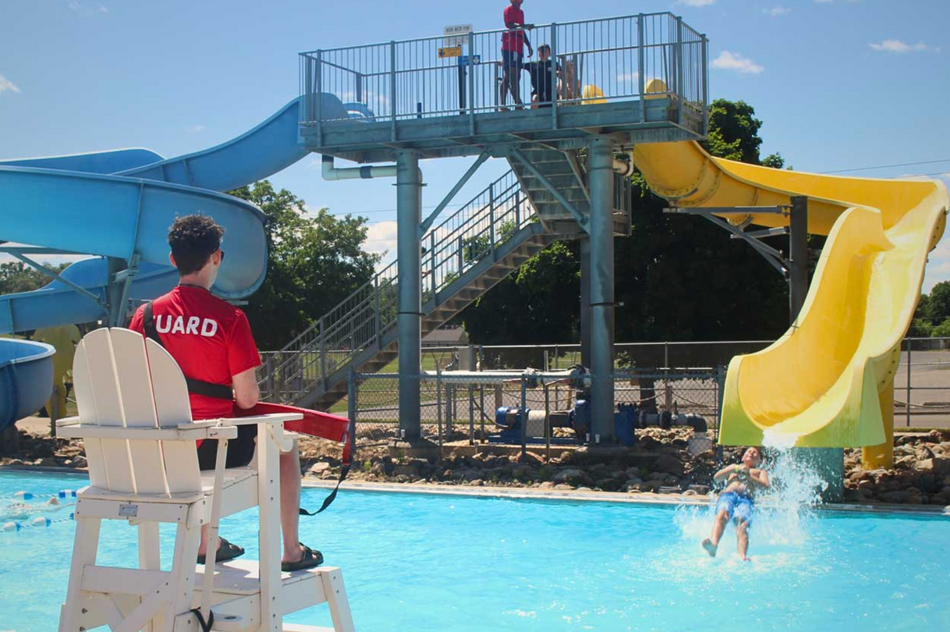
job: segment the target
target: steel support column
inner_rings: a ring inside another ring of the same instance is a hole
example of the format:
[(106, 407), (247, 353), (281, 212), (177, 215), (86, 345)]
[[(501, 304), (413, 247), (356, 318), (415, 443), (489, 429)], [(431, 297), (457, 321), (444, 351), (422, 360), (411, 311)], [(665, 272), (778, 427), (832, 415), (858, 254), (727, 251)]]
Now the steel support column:
[(113, 327), (120, 327), (125, 325), (125, 315), (128, 298), (128, 294), (125, 290), (127, 282), (119, 275), (124, 271), (128, 270), (128, 263), (124, 259), (107, 257), (107, 275), (108, 282), (106, 294), (108, 306), (108, 326)]
[(804, 197), (793, 197), (791, 200), (789, 240), (790, 246), (789, 292), (790, 310), (790, 322), (794, 326), (805, 301), (809, 286), (807, 261), (808, 255), (807, 231), (808, 223), (808, 199)]
[(591, 299), (591, 240), (586, 234), (582, 234), (579, 240), (580, 258), (580, 321), (581, 365), (588, 368), (591, 366), (591, 315), (590, 311)]
[(406, 441), (417, 441), (421, 436), (420, 411), (421, 335), (421, 250), (418, 234), (422, 209), (422, 178), (418, 155), (411, 151), (398, 151), (397, 156), (397, 229), (398, 313), (399, 427)]
[(614, 347), (614, 248), (613, 221), (614, 183), (613, 159), (614, 149), (610, 138), (601, 136), (591, 140), (589, 150), (589, 182), (591, 197), (591, 206), (589, 223), (590, 243), (590, 313), (592, 386), (591, 391), (592, 433), (591, 442), (612, 442), (614, 435), (614, 385), (613, 381)]
[[(792, 326), (795, 327), (809, 289), (808, 270), (808, 198), (799, 196), (791, 199), (789, 242), (790, 261), (789, 266), (789, 285), (790, 319)], [(816, 469), (827, 485), (822, 494), (823, 500), (827, 502), (841, 502), (843, 498), (844, 454), (843, 449), (837, 448), (805, 448), (804, 459)]]

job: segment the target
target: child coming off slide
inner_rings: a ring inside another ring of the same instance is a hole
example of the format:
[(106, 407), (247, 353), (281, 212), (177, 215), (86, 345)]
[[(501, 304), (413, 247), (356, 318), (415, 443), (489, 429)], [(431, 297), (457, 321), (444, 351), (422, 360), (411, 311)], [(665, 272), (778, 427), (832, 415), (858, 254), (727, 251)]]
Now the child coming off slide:
[(723, 533), (730, 518), (735, 518), (738, 552), (744, 561), (748, 561), (748, 531), (751, 526), (754, 507), (754, 495), (757, 489), (766, 489), (770, 487), (770, 481), (767, 472), (760, 468), (762, 461), (761, 450), (756, 447), (750, 447), (743, 453), (741, 465), (737, 464), (730, 465), (717, 472), (713, 478), (716, 483), (727, 481), (726, 489), (720, 494), (716, 508), (716, 516), (712, 531), (711, 537), (703, 540), (702, 545), (711, 557), (715, 557)]

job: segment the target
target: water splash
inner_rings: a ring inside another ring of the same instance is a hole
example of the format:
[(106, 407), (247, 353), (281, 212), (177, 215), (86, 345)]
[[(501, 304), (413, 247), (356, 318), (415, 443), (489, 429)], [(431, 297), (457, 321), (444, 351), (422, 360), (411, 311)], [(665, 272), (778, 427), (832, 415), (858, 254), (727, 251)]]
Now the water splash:
[[(767, 554), (771, 564), (794, 564), (811, 553), (808, 537), (813, 530), (816, 514), (815, 509), (821, 501), (821, 494), (826, 486), (820, 475), (802, 456), (800, 451), (788, 445), (776, 446), (766, 445), (766, 459), (763, 466), (770, 478), (771, 489), (757, 495), (753, 526), (750, 536), (750, 551), (753, 556)], [(684, 507), (678, 510), (675, 522), (681, 533), (681, 541), (700, 551), (698, 544), (703, 538), (709, 537), (715, 515), (716, 496), (711, 494), (709, 505), (702, 507)], [(718, 557), (730, 558), (736, 555), (734, 525), (729, 525), (722, 539)]]
[(818, 472), (801, 456), (801, 452), (788, 446), (779, 447), (767, 445), (767, 462), (763, 465), (770, 475), (771, 489), (760, 496), (757, 519), (771, 544), (803, 545), (807, 539), (809, 526), (815, 517), (815, 509), (821, 501), (821, 494), (827, 485)]

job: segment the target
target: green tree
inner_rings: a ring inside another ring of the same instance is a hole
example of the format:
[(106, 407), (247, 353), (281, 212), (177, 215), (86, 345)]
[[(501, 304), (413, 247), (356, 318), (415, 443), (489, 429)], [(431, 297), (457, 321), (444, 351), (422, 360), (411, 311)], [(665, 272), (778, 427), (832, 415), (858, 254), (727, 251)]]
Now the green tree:
[(635, 177), (633, 228), (632, 235), (616, 243), (617, 301), (624, 305), (616, 310), (616, 338), (625, 341), (661, 341), (772, 339), (780, 335), (788, 325), (787, 287), (782, 277), (747, 244), (730, 238), (724, 230), (697, 217), (668, 215), (663, 213), (664, 202), (657, 200), (649, 191), (639, 173)]
[[(14, 293), (27, 292), (42, 288), (51, 282), (50, 278), (21, 262), (17, 261), (0, 264), (0, 295)], [(70, 264), (65, 263), (55, 266), (49, 266), (55, 271), (60, 272)]]
[(925, 301), (922, 296), (921, 304), (918, 305), (918, 311), (922, 303), (925, 317), (933, 324), (942, 323), (950, 317), (950, 281), (943, 281), (934, 286)]
[(781, 154), (782, 153), (775, 153), (771, 154), (761, 161), (763, 166), (775, 169), (781, 169), (785, 168), (785, 161)]
[(348, 215), (341, 218), (332, 215), (324, 208), (310, 215), (306, 212), (303, 201), (286, 190), (275, 191), (270, 182), (265, 180), (229, 193), (258, 205), (267, 216), (268, 274), (262, 286), (251, 298), (245, 310), (260, 348), (277, 350), (330, 309), (338, 304), (371, 278), (380, 256), (361, 251), (367, 233), (366, 220)]
[(718, 99), (709, 106), (709, 132), (707, 140), (702, 142), (704, 148), (714, 156), (754, 164), (760, 164), (759, 150), (763, 141), (758, 134), (763, 122), (755, 117), (754, 107), (742, 101), (733, 101)]
[(938, 325), (932, 329), (931, 335), (936, 338), (950, 337), (950, 318), (943, 321)]
[[(466, 264), (471, 263), (475, 263), (489, 253), (491, 246), (491, 235), (487, 232), (483, 232), (478, 235), (463, 239), (462, 244), (463, 259)], [(508, 221), (499, 225), (495, 236), (498, 244), (504, 243), (515, 233), (517, 226), (514, 221)]]
[(464, 262), (467, 264), (479, 261), (486, 253), (490, 251), (490, 236), (482, 234), (468, 238), (463, 241), (462, 249)]
[(930, 337), (936, 335), (934, 332), (936, 328), (932, 324), (929, 320), (914, 318), (906, 335), (909, 337), (919, 338), (924, 337)]
[(576, 242), (569, 243), (557, 242), (525, 262), (518, 270), (501, 282), (462, 313), (460, 319), (472, 340), (480, 344), (501, 343), (542, 344), (576, 339), (579, 331), (579, 272)]
[(909, 337), (929, 337), (933, 334), (934, 324), (927, 315), (929, 304), (929, 297), (925, 294), (921, 294), (916, 307), (914, 316), (907, 335)]

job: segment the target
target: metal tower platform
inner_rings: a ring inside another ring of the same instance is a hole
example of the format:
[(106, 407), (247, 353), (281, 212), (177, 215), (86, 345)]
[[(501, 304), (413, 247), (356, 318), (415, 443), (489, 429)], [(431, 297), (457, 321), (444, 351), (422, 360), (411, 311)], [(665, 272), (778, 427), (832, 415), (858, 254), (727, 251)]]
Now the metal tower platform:
[[(705, 136), (708, 93), (707, 39), (673, 14), (658, 13), (539, 26), (527, 33), (535, 48), (550, 46), (552, 85), (560, 85), (559, 98), (524, 109), (502, 110), (515, 104), (500, 100), (502, 30), (471, 33), (451, 38), (436, 37), (301, 53), (302, 135), (308, 150), (360, 162), (394, 161), (398, 150), (413, 149), (423, 158), (477, 155), (487, 150), (494, 156), (505, 156), (505, 146), (536, 142), (555, 150), (583, 150), (592, 135), (609, 135), (617, 145), (694, 140)], [(346, 115), (323, 105), (322, 93), (332, 94), (344, 103)], [(530, 107), (531, 84), (528, 73), (520, 72), (522, 101)], [(536, 54), (525, 62), (538, 61)]]
[[(635, 144), (695, 140), (706, 135), (708, 96), (708, 40), (673, 14), (658, 13), (539, 26), (527, 33), (537, 53), (542, 44), (550, 48), (550, 84), (559, 87), (549, 102), (531, 104), (529, 74), (522, 73), (518, 94), (524, 105), (513, 105), (500, 91), (503, 30), (437, 37), (301, 53), (301, 140), (310, 151), (363, 163), (396, 162), (396, 167), (336, 171), (329, 163), (327, 174), (336, 177), (397, 177), (398, 260), (290, 343), (264, 377), (264, 390), (285, 401), (328, 407), (344, 396), (347, 372), (362, 367), (376, 370), (392, 360), (398, 343), (400, 380), (399, 403), (401, 436), (412, 443), (420, 438), (420, 335), (440, 326), (539, 250), (557, 239), (580, 239), (582, 256), (582, 326), (592, 378), (592, 438), (609, 443), (613, 437), (614, 235), (630, 234), (632, 149)], [(478, 155), (478, 159), (428, 218), (422, 219), (423, 159)], [(441, 224), (434, 221), (480, 166), (491, 157), (506, 158), (513, 169)]]

